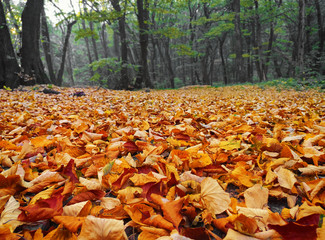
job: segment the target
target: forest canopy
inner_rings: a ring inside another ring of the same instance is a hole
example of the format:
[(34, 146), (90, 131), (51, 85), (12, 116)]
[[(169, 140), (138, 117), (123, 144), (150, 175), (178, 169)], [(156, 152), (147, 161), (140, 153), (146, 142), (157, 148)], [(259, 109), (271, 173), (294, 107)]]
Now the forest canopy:
[[(70, 8), (62, 9), (56, 0), (38, 0), (16, 1), (0, 1), (0, 86), (15, 88), (20, 85), (51, 84), (60, 86), (93, 85), (117, 89), (164, 88), (176, 88), (188, 85), (212, 85), (267, 81), (271, 79), (294, 78), (302, 82), (319, 82), (324, 80), (325, 2), (318, 0), (198, 0), (118, 0), (103, 1), (85, 0), (67, 2)], [(53, 10), (56, 14), (56, 21), (53, 20)], [(44, 6), (51, 6), (51, 12)]]

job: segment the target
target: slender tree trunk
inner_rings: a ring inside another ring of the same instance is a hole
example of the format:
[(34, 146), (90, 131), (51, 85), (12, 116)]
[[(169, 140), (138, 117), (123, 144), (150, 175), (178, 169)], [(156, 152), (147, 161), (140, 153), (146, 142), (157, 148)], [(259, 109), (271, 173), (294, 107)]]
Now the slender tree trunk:
[(165, 50), (166, 62), (166, 66), (168, 70), (169, 74), (170, 86), (171, 88), (175, 88), (175, 80), (174, 82), (175, 74), (172, 66), (172, 62), (170, 54), (170, 48), (169, 44), (170, 40), (168, 37), (165, 41)]
[[(93, 35), (91, 38), (91, 39), (93, 50), (96, 62), (97, 61), (99, 60), (99, 55), (98, 53), (96, 40)], [(92, 32), (94, 29), (93, 22), (91, 21), (89, 21), (89, 27)]]
[(219, 45), (219, 54), (221, 58), (222, 67), (223, 71), (223, 80), (225, 85), (229, 84), (228, 83), (227, 69), (224, 56), (223, 51), (223, 45), (225, 41), (227, 34), (228, 33), (224, 33), (221, 37), (218, 37)]
[(7, 24), (3, 6), (2, 2), (0, 0), (0, 88), (3, 88), (3, 86), (8, 86), (6, 87), (14, 88), (18, 87), (20, 83), (19, 80), (18, 74), (20, 70), (14, 51), (12, 44), (9, 30)]
[[(125, 25), (125, 9), (122, 13), (121, 7), (119, 3), (119, 0), (111, 0), (111, 3), (115, 11), (117, 11), (120, 15), (118, 19), (119, 30), (120, 42), (121, 43), (120, 48), (122, 64), (121, 71), (121, 77), (120, 81), (117, 86), (118, 89), (129, 89), (130, 87), (130, 83), (128, 75), (128, 70), (127, 66), (128, 62), (128, 56), (127, 39)], [(125, 4), (126, 6), (126, 1)], [(114, 43), (115, 45), (115, 40)]]
[(274, 24), (273, 19), (270, 24), (270, 30), (268, 46), (268, 50), (266, 56), (266, 60), (264, 66), (264, 72), (267, 80), (268, 67), (271, 59), (272, 48), (273, 46), (274, 36)]
[(104, 57), (107, 58), (109, 57), (108, 44), (106, 30), (106, 25), (104, 22), (101, 27), (101, 42), (104, 52)]
[(75, 85), (74, 80), (73, 72), (72, 61), (73, 57), (71, 44), (69, 42), (68, 46), (67, 55), (68, 63), (67, 70), (70, 80), (70, 84), (71, 82), (70, 86), (74, 86)]
[(256, 49), (255, 54), (258, 56), (256, 60), (255, 61), (256, 67), (260, 82), (265, 81), (266, 79), (266, 75), (264, 71), (264, 65), (263, 61), (264, 61), (262, 45), (261, 29), (261, 25), (259, 13), (259, 5), (257, 0), (254, 1), (255, 5), (255, 27), (256, 25), (255, 31), (256, 29), (255, 37), (256, 39), (254, 40), (255, 44), (254, 48)]
[[(190, 0), (188, 0), (188, 4), (189, 16), (190, 17), (189, 22), (190, 40), (190, 45), (192, 50), (194, 46), (195, 34), (195, 29), (193, 25), (193, 21), (195, 16), (195, 10), (192, 9), (191, 4), (192, 1)], [(195, 77), (195, 60), (193, 56), (189, 56), (190, 58), (190, 68), (191, 84), (194, 85), (196, 84)]]
[(67, 51), (70, 37), (73, 25), (76, 24), (77, 21), (75, 20), (67, 25), (67, 30), (65, 38), (62, 52), (60, 68), (58, 72), (57, 79), (57, 83), (60, 87), (62, 85), (63, 79), (64, 68), (65, 64), (66, 56)]
[[(84, 40), (86, 44), (87, 54), (88, 59), (88, 63), (91, 64), (93, 61), (90, 50), (90, 46), (88, 37), (84, 37)], [(85, 20), (82, 19), (82, 26), (83, 30), (86, 30), (86, 27)], [(90, 71), (91, 76), (95, 74), (93, 72), (91, 68)]]
[(21, 58), (21, 62), (23, 73), (29, 76), (31, 80), (26, 84), (36, 84), (34, 83), (44, 84), (51, 83), (44, 71), (44, 67), (40, 57), (40, 50), (39, 46), (40, 38), (40, 20), (42, 9), (43, 11), (44, 0), (27, 0), (25, 7), (22, 13), (22, 41)]
[(139, 38), (141, 53), (141, 58), (138, 77), (137, 77), (135, 85), (135, 88), (140, 88), (142, 87), (142, 83), (144, 83), (145, 87), (150, 88), (154, 87), (153, 86), (150, 80), (149, 75), (148, 64), (147, 60), (148, 56), (148, 45), (149, 41), (148, 34), (149, 27), (148, 29), (149, 13), (149, 1), (147, 0), (137, 0), (137, 5), (138, 11), (137, 15), (139, 27)]
[(51, 48), (51, 42), (49, 33), (48, 28), (47, 21), (44, 9), (43, 9), (41, 17), (42, 24), (41, 28), (42, 32), (42, 44), (44, 52), (46, 62), (48, 69), (49, 75), (51, 82), (57, 84), (56, 81), (55, 73), (54, 72), (52, 59)]
[(314, 62), (315, 60), (315, 65), (320, 74), (325, 74), (325, 73), (322, 73), (322, 67), (321, 60), (324, 48), (325, 36), (325, 30), (323, 20), (322, 11), (319, 2), (319, 0), (314, 0), (314, 2), (316, 10), (317, 17), (318, 31), (318, 39), (319, 37), (318, 46), (318, 50)]
[(235, 69), (236, 67), (235, 74), (235, 81), (238, 82), (246, 82), (246, 76), (244, 67), (244, 63), (242, 55), (243, 54), (242, 37), (240, 23), (240, 0), (233, 0), (233, 9), (235, 13), (234, 23), (235, 27), (235, 40), (234, 38), (235, 45), (234, 43), (236, 57), (235, 60)]
[(274, 57), (273, 61), (276, 73), (278, 78), (282, 78), (283, 77), (283, 73), (282, 75), (280, 64), (279, 66), (277, 59), (275, 58)]
[(304, 74), (304, 64), (305, 44), (305, 9), (306, 5), (305, 0), (299, 0), (299, 9), (298, 28), (297, 47), (297, 65), (299, 73), (299, 76), (303, 76)]

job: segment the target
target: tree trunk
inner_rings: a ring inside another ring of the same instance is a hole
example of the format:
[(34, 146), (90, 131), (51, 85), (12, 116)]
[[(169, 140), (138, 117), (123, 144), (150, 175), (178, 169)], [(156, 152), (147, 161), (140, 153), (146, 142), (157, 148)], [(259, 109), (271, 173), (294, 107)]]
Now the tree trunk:
[[(89, 40), (88, 37), (84, 37), (84, 40), (86, 44), (87, 54), (88, 59), (88, 63), (91, 64), (93, 62), (90, 50)], [(85, 21), (86, 20), (82, 19), (82, 26), (83, 30), (86, 30), (86, 26)], [(94, 74), (91, 68), (90, 71), (91, 76), (95, 75)]]
[[(111, 0), (111, 3), (114, 9), (114, 10), (118, 12), (120, 16), (118, 18), (119, 32), (120, 40), (121, 46), (120, 44), (121, 60), (122, 65), (121, 70), (121, 77), (120, 81), (117, 86), (118, 89), (128, 89), (130, 88), (130, 84), (128, 74), (128, 70), (127, 66), (128, 62), (128, 54), (127, 41), (125, 25), (125, 8), (123, 14), (122, 13), (121, 8), (119, 2), (119, 0)], [(115, 42), (114, 40), (114, 44), (115, 46)]]
[(227, 34), (228, 33), (223, 33), (221, 37), (218, 37), (219, 45), (219, 54), (221, 58), (222, 67), (223, 71), (223, 76), (224, 84), (227, 85), (228, 83), (227, 70), (224, 56), (223, 51), (223, 45), (225, 41)]
[(315, 59), (315, 65), (320, 74), (325, 74), (325, 73), (322, 73), (322, 67), (321, 60), (323, 52), (325, 39), (325, 30), (323, 21), (322, 12), (319, 2), (319, 0), (314, 0), (314, 2), (316, 10), (318, 27), (318, 39), (319, 37), (318, 46), (318, 50)]
[[(91, 39), (94, 53), (95, 57), (95, 60), (98, 61), (99, 59), (99, 55), (98, 53), (96, 40), (93, 35), (92, 35)], [(92, 32), (94, 30), (93, 23), (92, 21), (89, 21), (89, 27)]]
[(21, 58), (21, 62), (23, 73), (27, 75), (30, 79), (26, 84), (36, 84), (34, 83), (43, 84), (47, 84), (51, 82), (45, 73), (43, 64), (40, 57), (40, 50), (39, 46), (40, 38), (40, 20), (42, 9), (43, 11), (44, 0), (27, 0), (26, 4), (22, 13), (22, 41)]
[(70, 86), (74, 86), (75, 85), (74, 80), (73, 72), (72, 61), (73, 57), (72, 52), (72, 48), (70, 42), (68, 45), (67, 55), (68, 63), (67, 70), (70, 80), (70, 84), (71, 82)]
[(306, 5), (305, 0), (299, 0), (299, 8), (298, 27), (297, 46), (297, 62), (296, 64), (298, 68), (299, 73), (298, 74), (299, 76), (303, 76), (304, 74), (304, 60), (305, 48), (304, 50), (305, 44), (305, 9)]
[(166, 38), (165, 45), (165, 52), (166, 60), (166, 64), (169, 74), (170, 86), (171, 88), (175, 88), (175, 80), (174, 82), (175, 75), (172, 64), (172, 62), (170, 54), (170, 49), (169, 45), (170, 39), (168, 38)]
[(139, 27), (139, 38), (141, 53), (141, 59), (140, 64), (139, 71), (135, 84), (135, 88), (142, 88), (143, 82), (145, 87), (149, 88), (153, 87), (149, 77), (149, 72), (147, 59), (148, 55), (148, 45), (149, 41), (148, 34), (149, 27), (148, 29), (149, 13), (149, 1), (147, 0), (137, 0), (137, 6), (138, 10), (137, 15)]
[(20, 83), (19, 80), (18, 73), (21, 71), (17, 62), (12, 44), (9, 30), (7, 24), (3, 6), (2, 2), (0, 0), (0, 88), (3, 88), (3, 86), (8, 86), (6, 87), (14, 88), (18, 87)]
[(104, 52), (104, 57), (107, 58), (108, 58), (109, 55), (107, 38), (106, 29), (106, 25), (107, 24), (103, 23), (101, 29), (101, 42)]
[(51, 42), (49, 33), (48, 28), (47, 21), (44, 9), (43, 9), (41, 17), (42, 24), (41, 28), (42, 34), (42, 44), (44, 52), (45, 58), (47, 65), (50, 79), (52, 83), (56, 83), (55, 73), (54, 72), (52, 59), (51, 50)]
[(235, 69), (236, 67), (235, 74), (235, 81), (238, 82), (246, 82), (246, 76), (244, 67), (244, 63), (242, 55), (243, 54), (242, 37), (240, 23), (240, 0), (233, 0), (233, 9), (235, 13), (234, 23), (235, 27), (234, 44), (236, 57), (235, 60)]
[(76, 24), (77, 21), (75, 20), (67, 25), (67, 30), (65, 38), (62, 52), (60, 68), (58, 72), (57, 79), (57, 83), (60, 87), (62, 84), (63, 80), (63, 76), (65, 64), (67, 50), (68, 48), (69, 40), (71, 33), (73, 25)]
[(263, 51), (262, 47), (261, 30), (261, 26), (259, 14), (258, 9), (259, 8), (258, 1), (256, 0), (254, 1), (255, 5), (255, 19), (254, 30), (255, 28), (254, 37), (255, 35), (254, 43), (255, 55), (257, 55), (257, 59), (256, 57), (255, 62), (256, 67), (260, 82), (265, 81), (266, 79), (266, 77), (263, 66), (264, 66), (263, 61)]

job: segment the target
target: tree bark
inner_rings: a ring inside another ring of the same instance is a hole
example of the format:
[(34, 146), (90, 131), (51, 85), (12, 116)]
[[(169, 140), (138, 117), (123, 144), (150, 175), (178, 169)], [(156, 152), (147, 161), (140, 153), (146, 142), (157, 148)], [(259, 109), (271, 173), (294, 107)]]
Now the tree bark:
[(240, 23), (240, 0), (233, 0), (233, 9), (235, 13), (234, 23), (235, 27), (234, 44), (236, 57), (235, 60), (235, 69), (236, 67), (235, 74), (235, 81), (238, 82), (246, 82), (246, 76), (244, 67), (244, 63), (242, 55), (243, 54), (242, 37)]
[(264, 67), (263, 60), (264, 62), (263, 55), (262, 43), (261, 32), (261, 25), (260, 18), (258, 10), (259, 8), (258, 1), (256, 0), (254, 1), (255, 5), (255, 22), (254, 27), (255, 31), (254, 36), (255, 36), (254, 43), (255, 55), (259, 56), (255, 59), (255, 63), (256, 67), (260, 82), (264, 81), (266, 80), (266, 76), (264, 71)]
[(21, 64), (24, 75), (25, 74), (31, 79), (25, 83), (30, 84), (36, 84), (34, 83), (43, 84), (47, 84), (51, 82), (45, 73), (43, 64), (40, 57), (40, 50), (39, 46), (40, 38), (40, 20), (42, 9), (43, 11), (44, 0), (27, 0), (26, 4), (22, 13), (22, 37), (21, 60)]
[(323, 53), (325, 38), (325, 31), (322, 14), (321, 8), (319, 2), (319, 0), (314, 0), (314, 2), (316, 10), (317, 17), (318, 31), (318, 36), (319, 40), (318, 45), (318, 50), (314, 62), (315, 60), (315, 65), (320, 74), (325, 74), (325, 73), (322, 73), (322, 69), (321, 58)]
[(57, 79), (57, 83), (60, 87), (62, 84), (63, 80), (63, 76), (65, 64), (66, 56), (67, 51), (70, 37), (73, 25), (76, 24), (77, 21), (75, 20), (67, 25), (67, 30), (65, 38), (62, 52), (60, 68), (58, 72)]
[(42, 38), (42, 44), (44, 52), (46, 62), (48, 69), (49, 75), (51, 82), (56, 83), (56, 79), (54, 71), (53, 66), (51, 51), (51, 42), (49, 33), (48, 28), (46, 17), (44, 9), (43, 9), (41, 17), (42, 25), (41, 24)]
[(3, 86), (8, 86), (6, 87), (14, 88), (18, 87), (20, 83), (19, 80), (18, 74), (20, 70), (14, 51), (12, 44), (9, 30), (7, 24), (3, 6), (2, 2), (0, 0), (0, 88), (3, 88)]
[(296, 65), (298, 68), (299, 73), (298, 74), (299, 76), (303, 76), (304, 74), (304, 67), (305, 41), (305, 9), (306, 5), (305, 0), (299, 0), (299, 8), (298, 27), (297, 46), (297, 61)]
[[(88, 59), (88, 63), (91, 64), (93, 62), (90, 50), (89, 40), (88, 37), (84, 37), (84, 40), (86, 44), (87, 54)], [(83, 18), (82, 21), (82, 27), (84, 31), (86, 28), (85, 20)], [(91, 68), (90, 67), (90, 72), (91, 76), (94, 75), (94, 74)]]
[(149, 13), (149, 1), (147, 0), (137, 0), (137, 6), (138, 10), (137, 15), (139, 27), (139, 40), (141, 53), (141, 57), (139, 70), (137, 78), (135, 84), (135, 88), (140, 89), (144, 83), (144, 86), (148, 88), (152, 88), (153, 86), (150, 80), (149, 76), (148, 61), (147, 62), (148, 54), (148, 46), (149, 40), (148, 33), (149, 27), (148, 29)]
[[(127, 68), (128, 60), (128, 54), (127, 41), (125, 25), (125, 12), (126, 11), (122, 12), (121, 7), (119, 3), (119, 0), (111, 0), (111, 3), (115, 11), (119, 12), (118, 22), (119, 30), (120, 42), (121, 62), (122, 66), (121, 67), (121, 77), (120, 81), (117, 86), (118, 89), (129, 89), (130, 87), (130, 83), (128, 75), (128, 66)], [(115, 40), (114, 43), (115, 45)]]
[(175, 88), (175, 83), (174, 78), (175, 80), (175, 74), (173, 69), (172, 62), (170, 54), (170, 48), (169, 44), (170, 40), (169, 38), (166, 38), (165, 43), (165, 52), (166, 60), (166, 64), (169, 74), (170, 86), (171, 88)]
[(101, 27), (101, 42), (104, 52), (104, 57), (107, 58), (108, 58), (109, 54), (108, 47), (107, 37), (106, 30), (106, 23), (103, 23)]
[(219, 54), (221, 58), (222, 67), (223, 71), (223, 76), (224, 84), (226, 85), (228, 84), (228, 80), (226, 64), (223, 52), (223, 45), (225, 41), (227, 34), (228, 33), (223, 33), (221, 37), (218, 37), (219, 45)]

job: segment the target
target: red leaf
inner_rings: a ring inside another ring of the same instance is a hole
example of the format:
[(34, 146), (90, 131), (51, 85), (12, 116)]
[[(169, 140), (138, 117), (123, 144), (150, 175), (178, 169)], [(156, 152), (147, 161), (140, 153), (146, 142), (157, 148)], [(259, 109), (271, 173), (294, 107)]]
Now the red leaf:
[(310, 216), (303, 218), (296, 222), (291, 222), (286, 225), (282, 226), (276, 225), (268, 225), (268, 227), (275, 230), (282, 236), (284, 240), (307, 240), (305, 239), (312, 240), (317, 239), (317, 233), (316, 229), (318, 228), (319, 216), (319, 214), (315, 214)]
[(67, 166), (62, 169), (62, 171), (60, 171), (61, 175), (65, 176), (70, 177), (70, 181), (74, 183), (78, 183), (79, 181), (76, 173), (75, 168), (74, 160), (72, 158), (67, 165)]
[(139, 151), (139, 149), (135, 143), (131, 141), (127, 141), (129, 142), (124, 143), (124, 148), (127, 152), (134, 153)]
[(25, 207), (21, 207), (18, 209), (22, 210), (22, 213), (18, 216), (18, 220), (28, 222), (34, 222), (40, 220), (49, 219), (55, 216), (60, 215), (62, 214), (63, 210), (63, 200), (64, 196), (61, 195), (63, 188), (60, 188), (60, 189), (53, 193), (51, 198), (43, 200), (38, 201), (36, 204), (29, 205)]
[(105, 196), (105, 192), (100, 190), (89, 190), (91, 191), (83, 192), (81, 193), (72, 198), (71, 201), (66, 205), (71, 205), (76, 203), (89, 200), (92, 201), (97, 200)]

